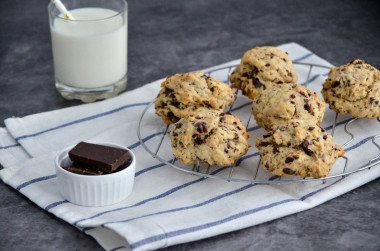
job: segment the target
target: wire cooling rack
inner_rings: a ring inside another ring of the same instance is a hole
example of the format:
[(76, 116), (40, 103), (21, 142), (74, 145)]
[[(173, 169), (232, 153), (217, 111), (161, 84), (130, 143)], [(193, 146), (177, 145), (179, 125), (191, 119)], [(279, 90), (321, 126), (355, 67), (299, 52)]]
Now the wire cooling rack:
[[(154, 158), (167, 165), (186, 173), (203, 177), (227, 181), (266, 184), (299, 183), (320, 181), (324, 183), (330, 179), (343, 178), (354, 173), (363, 171), (380, 164), (380, 145), (376, 143), (376, 139), (380, 138), (380, 134), (375, 135), (370, 139), (373, 146), (374, 151), (369, 153), (360, 153), (366, 155), (366, 163), (356, 163), (354, 158), (345, 156), (337, 161), (327, 177), (323, 178), (307, 178), (303, 179), (299, 177), (285, 177), (271, 176), (267, 171), (260, 167), (260, 156), (255, 147), (251, 147), (247, 155), (242, 157), (236, 161), (234, 165), (221, 167), (204, 165), (199, 163), (192, 165), (184, 165), (173, 156), (170, 144), (170, 136), (169, 138), (170, 125), (165, 125), (159, 117), (155, 115), (154, 108), (154, 101), (152, 101), (144, 110), (140, 117), (137, 134), (140, 142), (147, 152)], [(352, 118), (339, 120), (338, 118), (343, 116), (336, 113), (330, 117), (332, 124), (324, 129), (331, 130), (330, 134), (334, 136), (338, 132), (337, 127), (344, 128), (339, 130), (339, 139), (345, 139), (341, 144), (343, 149), (351, 144), (355, 139), (355, 134), (353, 131), (355, 124), (365, 119)], [(266, 132), (257, 126), (252, 118), (251, 109), (251, 101), (240, 105), (236, 102), (229, 107), (229, 111), (234, 114), (235, 109), (239, 111), (237, 115), (241, 120), (246, 119), (246, 124), (247, 132), (254, 131), (259, 137)], [(307, 77), (302, 85), (307, 87), (309, 83), (313, 81), (313, 76), (322, 76), (321, 71), (325, 76), (331, 66), (297, 62), (292, 64), (303, 68), (307, 73)], [(205, 73), (229, 84), (229, 76), (236, 65), (231, 66), (216, 68)], [(236, 100), (242, 99), (249, 100), (241, 95)], [(212, 75), (218, 73), (225, 73), (217, 77)], [(380, 122), (378, 117), (376, 122)]]

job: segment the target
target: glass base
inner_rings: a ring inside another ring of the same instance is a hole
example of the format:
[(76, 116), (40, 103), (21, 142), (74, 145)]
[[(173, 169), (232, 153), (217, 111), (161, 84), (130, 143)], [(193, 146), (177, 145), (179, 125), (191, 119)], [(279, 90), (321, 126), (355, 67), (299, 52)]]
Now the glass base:
[(78, 88), (72, 87), (62, 83), (57, 80), (56, 81), (55, 85), (57, 89), (64, 98), (69, 100), (76, 99), (80, 100), (85, 103), (90, 103), (100, 99), (106, 99), (111, 98), (117, 96), (121, 92), (125, 90), (127, 86), (127, 74), (122, 79), (114, 84), (107, 86), (99, 88), (90, 89)]

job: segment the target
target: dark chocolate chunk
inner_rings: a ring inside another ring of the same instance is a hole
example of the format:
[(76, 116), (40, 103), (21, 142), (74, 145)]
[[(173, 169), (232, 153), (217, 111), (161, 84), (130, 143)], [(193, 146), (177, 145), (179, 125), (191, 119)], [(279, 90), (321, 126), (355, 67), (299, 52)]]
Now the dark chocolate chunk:
[(309, 142), (306, 140), (304, 140), (301, 145), (301, 146), (306, 154), (310, 156), (313, 154), (313, 151), (309, 149), (308, 148)]
[(271, 143), (269, 142), (262, 142), (258, 145), (261, 146), (265, 147), (271, 145)]
[(315, 129), (315, 127), (309, 127), (308, 130), (311, 131)]
[(285, 163), (290, 163), (294, 161), (294, 158), (288, 157), (285, 159)]
[(292, 175), (296, 173), (294, 170), (288, 168), (284, 168), (283, 171), (285, 174)]
[(100, 169), (105, 172), (110, 173), (116, 170), (121, 166), (126, 163), (132, 160), (132, 158), (128, 150), (107, 146), (88, 143), (84, 142), (80, 142), (68, 153), (69, 157), (72, 161), (88, 165), (94, 168)]
[(277, 147), (275, 146), (273, 146), (273, 154), (279, 153), (279, 151)]
[(73, 162), (71, 166), (69, 166), (66, 170), (73, 173), (85, 175), (102, 175), (104, 172), (101, 170), (91, 167), (91, 166), (75, 162)]
[(332, 83), (331, 87), (334, 88), (340, 85), (340, 82), (338, 81), (336, 81)]
[(203, 105), (204, 103), (207, 107), (212, 108), (213, 108), (211, 104), (207, 101), (203, 101)]
[(203, 144), (204, 142), (204, 141), (200, 135), (196, 135), (195, 139), (194, 140), (197, 145)]
[(207, 132), (207, 130), (206, 123), (204, 122), (201, 122), (197, 123), (194, 125), (196, 129), (199, 133), (203, 133)]
[(270, 134), (263, 135), (263, 138), (267, 138), (273, 135), (269, 133)]
[(323, 134), (323, 139), (326, 140), (328, 136), (325, 134), (324, 136)]
[(261, 83), (259, 80), (260, 79), (254, 78), (252, 78), (253, 85), (257, 88), (261, 88), (265, 89), (265, 86), (262, 84)]
[(176, 123), (175, 127), (176, 129), (180, 129), (182, 127), (182, 123)]
[(165, 88), (165, 91), (162, 93), (166, 94), (164, 95), (167, 96), (173, 92), (174, 91), (168, 88)]
[(178, 108), (180, 104), (178, 101), (172, 101), (171, 104), (172, 105)]
[(292, 94), (291, 93), (290, 98), (294, 99), (296, 97), (294, 96), (296, 95)]

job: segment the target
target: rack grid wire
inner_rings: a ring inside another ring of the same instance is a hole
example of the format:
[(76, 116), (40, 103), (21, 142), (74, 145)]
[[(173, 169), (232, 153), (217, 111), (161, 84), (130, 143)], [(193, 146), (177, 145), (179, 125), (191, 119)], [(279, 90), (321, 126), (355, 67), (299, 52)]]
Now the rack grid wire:
[[(170, 144), (169, 132), (170, 130), (170, 125), (162, 126), (164, 122), (160, 121), (155, 123), (157, 132), (145, 137), (143, 130), (143, 122), (149, 117), (148, 113), (154, 111), (154, 100), (146, 106), (140, 117), (137, 134), (140, 142), (143, 147), (152, 157), (169, 166), (189, 174), (200, 176), (204, 178), (209, 178), (227, 181), (263, 184), (275, 184), (300, 183), (320, 181), (324, 184), (327, 180), (339, 178), (343, 178), (354, 173), (368, 170), (377, 165), (380, 164), (380, 146), (375, 140), (380, 137), (380, 134), (373, 136), (371, 140), (372, 144), (376, 147), (379, 152), (377, 156), (370, 158), (366, 164), (353, 168), (349, 168), (350, 158), (345, 156), (341, 159), (345, 160), (337, 167), (337, 162), (327, 177), (323, 178), (307, 178), (303, 179), (299, 177), (288, 177), (270, 176), (269, 173), (260, 167), (260, 160), (257, 152), (251, 155), (258, 156), (258, 161), (253, 161), (243, 168), (238, 165), (243, 161), (244, 156), (237, 160), (233, 166), (217, 167), (201, 164), (198, 162), (192, 165), (184, 165), (177, 160), (173, 155), (165, 153), (161, 155), (161, 149), (163, 144)], [(314, 69), (330, 69), (331, 66), (307, 63), (295, 62), (292, 64), (308, 67), (306, 81), (304, 86), (307, 86), (311, 79), (311, 75)], [(343, 149), (351, 143), (355, 139), (355, 135), (349, 130), (349, 126), (353, 124), (359, 119), (355, 118), (351, 118), (344, 123), (344, 133), (349, 136), (349, 139), (341, 145)], [(216, 68), (210, 71), (206, 71), (205, 74), (210, 76), (212, 74), (219, 71), (225, 71), (227, 75), (226, 81), (230, 86), (229, 76), (232, 71), (237, 65)], [(339, 114), (336, 112), (332, 127), (331, 134), (333, 137), (337, 127), (337, 123)], [(247, 129), (252, 119), (252, 113), (249, 111), (248, 119), (245, 125)], [(244, 169), (242, 174), (238, 177), (234, 177), (235, 170), (241, 170)], [(160, 136), (155, 142), (158, 144), (150, 143), (149, 138)], [(227, 111), (232, 111), (235, 104), (233, 102)], [(377, 120), (380, 124), (380, 116)], [(250, 107), (249, 104), (244, 106)], [(331, 172), (335, 169), (335, 173)]]

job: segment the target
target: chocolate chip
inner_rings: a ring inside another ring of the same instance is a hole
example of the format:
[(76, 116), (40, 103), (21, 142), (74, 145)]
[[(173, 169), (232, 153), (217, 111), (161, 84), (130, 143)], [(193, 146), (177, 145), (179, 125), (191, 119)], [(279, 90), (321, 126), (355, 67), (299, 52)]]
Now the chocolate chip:
[(235, 125), (237, 125), (237, 122), (235, 121), (232, 123)]
[(174, 132), (173, 131), (172, 136), (176, 137), (177, 135), (178, 137), (178, 133)]
[(201, 137), (200, 135), (196, 135), (195, 140), (194, 138), (195, 143), (199, 145), (204, 143), (204, 141)]
[(180, 104), (180, 103), (176, 101), (172, 101), (171, 104), (172, 105), (178, 108)]
[(268, 169), (269, 169), (269, 164), (265, 164), (265, 168)]
[(278, 82), (275, 83), (277, 84), (283, 84), (283, 82), (282, 81), (278, 81)]
[(313, 151), (307, 148), (309, 144), (310, 143), (306, 140), (304, 140), (301, 145), (301, 146), (306, 154), (310, 156), (313, 154)]
[(167, 115), (169, 119), (171, 119), (175, 117), (175, 116), (172, 112), (168, 112)]
[(180, 129), (182, 127), (182, 123), (176, 123), (176, 124), (175, 128), (178, 129)]
[(282, 58), (284, 62), (286, 62), (288, 61), (284, 58)]
[(292, 94), (291, 93), (290, 98), (294, 99), (296, 97), (294, 96), (296, 95)]
[(289, 72), (286, 74), (290, 77), (292, 77), (292, 74), (293, 73)]
[(325, 129), (320, 127), (322, 132), (326, 132), (326, 130)]
[(313, 112), (311, 107), (307, 102), (304, 106), (304, 109), (310, 113), (311, 114), (313, 114)]
[(370, 103), (373, 103), (375, 99), (372, 97), (370, 97)]
[(238, 140), (239, 139), (239, 135), (236, 133), (234, 133), (234, 140)]
[(257, 78), (252, 78), (253, 86), (254, 84), (255, 88), (261, 88), (265, 89), (265, 86), (262, 84), (261, 83)]
[(325, 134), (324, 136), (323, 134), (323, 139), (326, 140), (328, 136)]
[(294, 101), (290, 101), (291, 104), (295, 104), (295, 102)]
[(336, 81), (332, 83), (331, 87), (334, 88), (340, 85), (340, 82), (338, 81)]
[(210, 89), (211, 92), (214, 92), (215, 88), (213, 85)]
[(264, 66), (269, 67), (271, 65), (268, 63)]
[(261, 146), (266, 147), (267, 146), (272, 144), (269, 142), (262, 142), (258, 145)]
[(228, 153), (228, 149), (226, 147), (224, 150), (225, 153)]
[(309, 127), (308, 130), (311, 131), (315, 129), (315, 127)]
[(213, 108), (211, 104), (207, 101), (203, 101), (203, 105), (204, 103), (207, 107), (212, 108)]
[(288, 157), (287, 157), (285, 161), (285, 163), (290, 163), (294, 161), (294, 158)]
[(305, 93), (302, 91), (299, 92), (302, 96), (307, 97)]
[(283, 171), (285, 173), (289, 175), (292, 175), (296, 173), (294, 170), (288, 168), (284, 168)]
[(267, 138), (273, 135), (271, 134), (267, 134), (263, 136), (263, 138)]
[(231, 142), (227, 141), (227, 148), (230, 149), (231, 147), (230, 143)]
[(199, 133), (206, 133), (207, 131), (207, 127), (205, 122), (199, 122), (201, 123), (197, 123), (194, 125), (196, 129)]
[(238, 125), (237, 128), (238, 130), (242, 130)]
[(168, 88), (165, 88), (165, 91), (162, 93), (166, 94), (164, 95), (167, 96), (174, 91)]
[(273, 154), (279, 153), (279, 151), (277, 147), (275, 146), (273, 146)]

